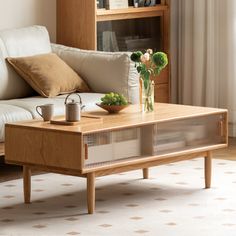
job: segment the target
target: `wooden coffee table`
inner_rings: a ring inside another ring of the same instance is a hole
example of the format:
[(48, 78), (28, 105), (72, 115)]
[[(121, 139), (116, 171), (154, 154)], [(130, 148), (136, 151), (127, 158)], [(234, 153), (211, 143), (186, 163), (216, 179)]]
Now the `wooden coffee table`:
[(139, 169), (143, 169), (143, 178), (148, 179), (148, 168), (159, 165), (201, 157), (205, 157), (205, 187), (209, 189), (211, 182), (211, 151), (217, 149), (226, 147), (228, 142), (227, 117), (227, 110), (168, 104), (155, 104), (155, 112), (144, 114), (139, 111), (140, 107), (136, 105), (131, 106), (119, 114), (109, 115), (104, 111), (99, 110), (85, 114), (79, 125), (73, 126), (52, 125), (52, 124), (38, 120), (16, 123), (6, 124), (5, 159), (7, 163), (22, 165), (24, 174), (24, 191), (25, 203), (30, 203), (31, 175), (31, 169), (34, 168), (45, 171), (77, 176), (87, 178), (87, 193), (88, 213), (93, 214), (95, 207), (95, 178), (97, 177)]

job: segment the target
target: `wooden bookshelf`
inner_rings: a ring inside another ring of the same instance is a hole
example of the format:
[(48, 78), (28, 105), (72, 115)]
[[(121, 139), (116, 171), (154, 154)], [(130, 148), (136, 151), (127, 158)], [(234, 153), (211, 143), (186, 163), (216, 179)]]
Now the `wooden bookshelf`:
[[(92, 50), (99, 50), (103, 51), (101, 40), (103, 31), (110, 31), (115, 32), (118, 39), (118, 50), (123, 51), (135, 51), (135, 44), (137, 46), (137, 50), (143, 50), (148, 48), (152, 48), (156, 51), (163, 51), (167, 53), (170, 59), (170, 43), (169, 30), (170, 20), (169, 7), (170, 9), (169, 1), (163, 0), (158, 5), (151, 7), (141, 7), (137, 8), (131, 7), (123, 9), (109, 10), (103, 9), (97, 9), (96, 0), (57, 0), (57, 43), (78, 48)], [(170, 79), (169, 65), (155, 80), (156, 87), (155, 90), (155, 98), (156, 102), (169, 102), (170, 98)], [(126, 45), (127, 48), (120, 47), (121, 38), (123, 40), (122, 45)], [(109, 46), (107, 51), (118, 51), (115, 49), (109, 50)], [(140, 36), (140, 44), (138, 43), (139, 39)], [(156, 43), (156, 47), (152, 45)]]
[(163, 16), (163, 11), (164, 11), (168, 10), (168, 6), (164, 5), (159, 5), (161, 6), (147, 7), (140, 7), (138, 8), (130, 7), (126, 9), (109, 10), (103, 9), (98, 9), (97, 12), (97, 21), (108, 21), (112, 20), (129, 19), (142, 18), (159, 16)]

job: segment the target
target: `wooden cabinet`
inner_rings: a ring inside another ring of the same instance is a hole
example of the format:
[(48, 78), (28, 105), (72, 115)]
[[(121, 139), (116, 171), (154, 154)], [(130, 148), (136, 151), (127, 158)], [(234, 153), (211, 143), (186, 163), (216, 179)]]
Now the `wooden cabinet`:
[[(87, 113), (81, 118), (81, 123), (75, 126), (70, 126), (54, 125), (47, 122), (43, 122), (39, 120), (6, 124), (6, 152), (5, 161), (12, 164), (23, 165), (24, 178), (24, 196), (26, 204), (30, 202), (30, 177), (32, 168), (52, 172), (83, 177), (87, 178), (87, 191), (88, 213), (92, 214), (95, 209), (95, 177), (125, 172), (139, 169), (143, 169), (143, 178), (148, 179), (148, 168), (151, 167), (200, 157), (204, 157), (205, 161), (205, 187), (210, 189), (211, 183), (211, 164), (212, 156), (211, 151), (217, 149), (227, 147), (228, 141), (228, 131), (227, 110), (220, 109), (188, 106), (170, 104), (156, 103), (154, 112), (144, 114), (138, 111), (140, 106), (136, 105), (130, 106), (120, 114), (110, 115), (103, 111), (95, 111)], [(99, 120), (94, 117), (99, 114)]]
[[(129, 8), (112, 10), (107, 10), (104, 8), (98, 9), (97, 7), (96, 0), (57, 0), (57, 43), (79, 48), (83, 49), (107, 51), (132, 51), (141, 50), (143, 51), (148, 48), (151, 48), (155, 51), (165, 51), (170, 58), (169, 41), (169, 1), (165, 0), (157, 0), (158, 5), (151, 7), (143, 7), (135, 8), (131, 5)], [(156, 85), (155, 94), (156, 101), (161, 102), (169, 102), (169, 90), (170, 84), (169, 77), (169, 65), (155, 81)]]
[[(194, 152), (198, 158), (204, 152), (227, 146), (227, 139), (228, 135), (227, 126), (227, 111), (222, 109), (196, 107), (157, 103), (153, 113), (142, 114), (141, 112), (137, 112), (139, 105), (134, 105), (129, 107), (120, 114), (110, 115), (102, 111), (95, 111), (87, 113), (82, 119), (82, 123), (75, 126), (68, 126), (54, 125), (39, 120), (10, 124), (6, 124), (6, 161), (15, 164), (22, 164), (39, 166), (58, 171), (72, 172), (81, 175), (95, 171), (107, 171), (126, 166), (132, 169), (132, 167), (140, 164), (155, 166), (154, 161), (164, 160), (168, 161), (169, 157), (178, 157), (183, 160), (185, 155), (190, 155), (191, 159)], [(94, 119), (95, 114), (99, 114), (101, 120)]]

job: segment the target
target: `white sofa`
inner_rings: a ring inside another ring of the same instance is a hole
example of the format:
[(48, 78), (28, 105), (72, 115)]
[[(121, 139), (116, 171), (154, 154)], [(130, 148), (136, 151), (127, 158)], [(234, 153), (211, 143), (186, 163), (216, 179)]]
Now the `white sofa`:
[(89, 51), (77, 49), (50, 43), (49, 35), (45, 27), (41, 26), (32, 26), (32, 27), (10, 30), (0, 31), (0, 145), (3, 146), (4, 138), (4, 127), (7, 122), (27, 120), (38, 118), (35, 108), (38, 105), (49, 103), (55, 104), (55, 115), (64, 115), (64, 100), (66, 95), (61, 95), (54, 98), (44, 98), (36, 95), (29, 85), (8, 65), (5, 59), (7, 57), (30, 56), (38, 54), (54, 52), (58, 55), (72, 67), (89, 85), (93, 92), (89, 93), (81, 93), (82, 101), (85, 106), (85, 110), (91, 110), (96, 108), (95, 103), (99, 101), (101, 97), (104, 93), (113, 91), (121, 93), (125, 95), (131, 103), (137, 103), (139, 100), (139, 82), (137, 73), (133, 63), (130, 61), (128, 53), (121, 52), (117, 53)]

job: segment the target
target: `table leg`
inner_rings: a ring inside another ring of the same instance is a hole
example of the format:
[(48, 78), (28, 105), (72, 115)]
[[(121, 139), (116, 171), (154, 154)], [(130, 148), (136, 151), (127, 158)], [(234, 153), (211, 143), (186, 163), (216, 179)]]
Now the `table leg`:
[(88, 212), (89, 214), (93, 214), (95, 209), (95, 173), (88, 173), (87, 176), (87, 202)]
[(210, 188), (211, 186), (211, 176), (212, 172), (211, 174), (212, 170), (212, 153), (210, 150), (207, 154), (207, 156), (205, 158), (205, 188)]
[(143, 171), (143, 177), (144, 179), (148, 179), (149, 177), (149, 169), (148, 168), (144, 168)]
[(23, 178), (24, 194), (24, 201), (27, 205), (28, 204), (30, 203), (31, 193), (31, 171), (30, 167), (26, 166), (23, 166)]

